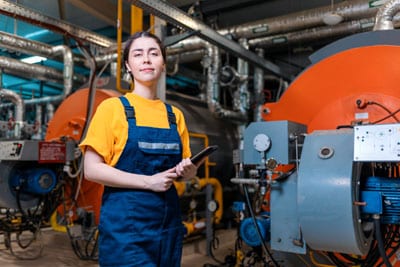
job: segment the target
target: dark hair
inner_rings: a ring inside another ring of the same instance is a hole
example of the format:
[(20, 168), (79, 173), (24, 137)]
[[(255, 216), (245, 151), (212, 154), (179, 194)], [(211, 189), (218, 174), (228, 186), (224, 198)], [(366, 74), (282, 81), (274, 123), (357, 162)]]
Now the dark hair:
[(149, 32), (145, 31), (139, 31), (130, 36), (126, 42), (125, 41), (125, 45), (123, 55), (123, 61), (126, 62), (128, 61), (130, 48), (133, 41), (137, 39), (142, 37), (146, 37), (154, 39), (156, 41), (160, 48), (164, 62), (166, 62), (166, 53), (165, 48), (160, 39), (155, 35)]

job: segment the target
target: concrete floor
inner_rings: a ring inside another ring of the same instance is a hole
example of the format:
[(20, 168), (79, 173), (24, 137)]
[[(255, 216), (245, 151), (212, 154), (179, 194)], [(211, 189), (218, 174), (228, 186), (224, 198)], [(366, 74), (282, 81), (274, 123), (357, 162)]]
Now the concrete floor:
[[(42, 232), (42, 246), (38, 244), (33, 244), (25, 250), (21, 251), (15, 241), (12, 242), (14, 256), (7, 248), (2, 234), (0, 241), (0, 266), (5, 267), (34, 267), (38, 266), (45, 267), (61, 267), (65, 266), (78, 267), (98, 267), (97, 262), (81, 260), (75, 255), (71, 247), (70, 241), (66, 233), (58, 232), (45, 228)], [(182, 267), (202, 267), (206, 264), (213, 264), (207, 266), (218, 265), (211, 257), (207, 256), (206, 249), (206, 243), (204, 238), (192, 238), (194, 239), (185, 241), (183, 252)], [(219, 240), (219, 247), (214, 254), (217, 259), (223, 260), (226, 255), (233, 252), (236, 230), (228, 230), (218, 231), (216, 234)], [(39, 256), (40, 247), (42, 247), (41, 255)], [(18, 259), (18, 257), (23, 258), (25, 259)]]

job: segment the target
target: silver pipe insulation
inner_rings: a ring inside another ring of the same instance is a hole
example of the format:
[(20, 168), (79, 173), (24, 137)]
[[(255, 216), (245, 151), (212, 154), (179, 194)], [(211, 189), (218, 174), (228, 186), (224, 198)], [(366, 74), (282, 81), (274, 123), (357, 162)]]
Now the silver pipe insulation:
[(340, 36), (351, 33), (354, 33), (371, 30), (374, 24), (374, 18), (373, 17), (369, 18), (357, 20), (347, 22), (343, 22), (337, 25), (331, 26), (323, 26), (314, 28), (291, 32), (281, 34), (257, 38), (249, 40), (249, 46), (254, 48), (256, 47), (260, 47), (265, 49), (279, 46), (286, 45), (303, 42), (309, 42), (326, 38)]
[(303, 29), (324, 25), (322, 20), (323, 16), (334, 12), (344, 18), (344, 20), (351, 20), (375, 16), (378, 7), (369, 4), (372, 1), (358, 0), (354, 0), (350, 1), (346, 1), (335, 4), (333, 11), (331, 5), (294, 13), (287, 15), (270, 18), (256, 21), (220, 30), (219, 33), (223, 35), (231, 35), (235, 38), (242, 38), (253, 39), (253, 38)]
[(376, 15), (376, 20), (375, 25), (373, 29), (374, 31), (379, 30), (389, 30), (394, 29), (393, 21), (394, 17), (400, 10), (400, 1), (398, 0), (391, 0), (387, 2), (386, 2), (378, 11)]
[(0, 88), (0, 98), (4, 98), (11, 101), (14, 104), (15, 108), (14, 112), (15, 116), (14, 136), (12, 137), (19, 139), (21, 136), (21, 132), (24, 122), (24, 117), (25, 109), (24, 100), (18, 94), (11, 90)]
[(63, 61), (64, 65), (63, 72), (64, 87), (63, 94), (56, 96), (52, 97), (52, 102), (60, 102), (63, 100), (71, 93), (72, 89), (72, 83), (74, 71), (74, 65), (72, 51), (68, 46), (63, 45), (59, 45), (51, 48), (52, 52), (55, 55), (59, 55), (59, 54), (63, 55)]
[(60, 82), (63, 78), (63, 74), (55, 69), (49, 67), (31, 64), (25, 63), (19, 60), (13, 59), (8, 57), (0, 56), (0, 68), (3, 68), (4, 73), (8, 73), (20, 77), (26, 77), (33, 78), (41, 80), (47, 80), (55, 82)]
[(77, 26), (70, 24), (65, 21), (44, 15), (41, 13), (10, 1), (0, 0), (0, 14), (4, 15), (30, 23), (37, 26), (49, 29), (62, 35), (77, 37), (90, 43), (99, 46), (99, 48), (106, 48), (116, 43), (113, 40), (93, 32)]
[[(256, 104), (256, 106), (254, 114), (254, 121), (257, 122), (262, 121), (262, 111), (261, 111), (263, 103), (265, 98), (264, 93), (264, 85), (265, 87), (264, 80), (264, 71), (260, 68), (255, 68), (254, 71), (254, 77), (253, 75), (254, 83), (254, 92)], [(261, 48), (256, 48), (256, 52), (259, 56), (263, 57), (265, 53), (265, 50)]]
[[(249, 63), (246, 61), (238, 57), (237, 62), (237, 72), (240, 78), (240, 80), (238, 88), (235, 93), (236, 94), (233, 101), (234, 101), (234, 110), (238, 110), (241, 114), (247, 114), (247, 110), (251, 109), (250, 108), (250, 93), (248, 89), (249, 67)], [(239, 41), (240, 45), (247, 49), (249, 48), (248, 45), (248, 41), (245, 39), (240, 39)]]
[(205, 42), (206, 46), (207, 55), (211, 60), (207, 67), (207, 102), (209, 110), (218, 118), (226, 118), (231, 120), (234, 122), (242, 123), (247, 120), (245, 112), (228, 110), (222, 107), (220, 103), (220, 89), (219, 80), (221, 65), (221, 61), (220, 52), (219, 48), (213, 45), (209, 44)]

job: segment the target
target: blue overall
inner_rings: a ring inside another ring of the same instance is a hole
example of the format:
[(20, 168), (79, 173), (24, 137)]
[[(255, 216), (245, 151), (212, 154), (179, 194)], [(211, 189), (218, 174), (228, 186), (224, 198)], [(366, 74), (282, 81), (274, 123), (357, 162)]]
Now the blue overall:
[[(99, 266), (137, 266), (146, 267), (150, 266), (167, 267), (180, 266), (184, 228), (182, 222), (178, 195), (174, 186), (165, 192), (155, 192), (147, 190), (116, 188), (106, 186), (103, 193), (99, 229)], [(124, 96), (119, 98), (124, 106), (129, 126), (127, 142), (119, 160), (116, 164), (116, 168), (132, 173), (150, 175), (167, 170), (181, 161), (182, 157), (182, 144), (178, 132), (174, 114), (170, 105), (166, 104), (170, 128), (166, 129), (136, 126), (135, 110)]]

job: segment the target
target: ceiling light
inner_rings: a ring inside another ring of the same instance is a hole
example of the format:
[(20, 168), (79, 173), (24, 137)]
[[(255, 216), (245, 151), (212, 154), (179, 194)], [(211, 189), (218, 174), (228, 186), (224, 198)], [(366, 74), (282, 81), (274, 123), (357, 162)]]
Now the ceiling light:
[(47, 59), (47, 58), (39, 56), (30, 56), (32, 57), (27, 57), (20, 60), (26, 63), (32, 64), (37, 63), (44, 61), (48, 60)]

